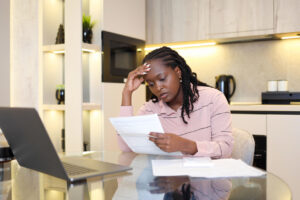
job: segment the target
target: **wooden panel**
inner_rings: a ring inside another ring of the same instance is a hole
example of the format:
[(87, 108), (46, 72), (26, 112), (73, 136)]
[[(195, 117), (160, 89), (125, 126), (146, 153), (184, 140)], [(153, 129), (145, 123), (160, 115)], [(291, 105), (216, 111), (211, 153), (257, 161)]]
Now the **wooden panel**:
[(254, 135), (265, 135), (267, 134), (266, 125), (266, 115), (247, 114), (232, 114), (232, 123), (233, 127), (239, 128), (247, 131)]
[(275, 14), (274, 12), (275, 24), (275, 31), (276, 33), (295, 32), (299, 32), (300, 30), (300, 19), (299, 21), (300, 15), (300, 1), (298, 0), (274, 0)]
[(299, 192), (300, 185), (299, 181), (300, 179), (300, 175), (299, 171), (300, 165), (299, 157), (300, 153), (300, 148), (299, 144), (300, 140), (300, 116), (294, 115), (267, 115), (267, 126), (268, 130), (267, 149), (267, 171), (273, 173), (283, 179), (289, 186), (291, 188), (293, 199), (300, 199), (300, 190)]
[(207, 39), (208, 35), (209, 9), (209, 0), (191, 0), (187, 1), (183, 0), (147, 0), (146, 11), (147, 16), (146, 27), (147, 32), (146, 39), (147, 43), (151, 44), (156, 43), (169, 43), (174, 42), (187, 41), (200, 40)]
[(248, 32), (253, 32), (261, 30), (258, 34), (263, 34), (264, 29), (269, 34), (269, 30), (273, 31), (273, 0), (263, 0), (265, 1), (257, 0), (251, 0), (253, 1), (245, 0), (228, 0), (224, 1), (216, 0), (210, 0), (210, 34), (212, 38), (217, 37), (226, 37), (226, 34), (228, 34), (232, 37), (241, 35), (237, 33), (243, 32), (247, 32), (247, 36), (252, 35)]
[(1, 33), (0, 42), (1, 46), (0, 47), (0, 58), (1, 62), (0, 73), (0, 81), (1, 79), (0, 90), (1, 95), (0, 102), (0, 106), (10, 106), (10, 0), (4, 0), (0, 1), (0, 11), (1, 15), (0, 20)]

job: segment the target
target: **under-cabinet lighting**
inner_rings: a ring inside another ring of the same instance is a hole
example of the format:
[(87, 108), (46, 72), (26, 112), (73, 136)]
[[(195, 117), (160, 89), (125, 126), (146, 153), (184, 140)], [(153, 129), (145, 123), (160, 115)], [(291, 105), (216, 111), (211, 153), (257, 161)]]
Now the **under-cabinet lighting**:
[(94, 50), (86, 49), (82, 49), (82, 51), (87, 52), (94, 53), (96, 51)]
[[(200, 43), (190, 44), (174, 45), (166, 45), (169, 47), (174, 49), (183, 48), (195, 47), (206, 46), (216, 45), (216, 42), (209, 42), (205, 43)], [(155, 47), (146, 47), (145, 50), (148, 51), (156, 49), (161, 47), (162, 46), (157, 46)]]
[(54, 54), (62, 54), (66, 52), (63, 50), (59, 50), (61, 51), (53, 51)]
[(142, 52), (142, 50), (143, 49), (139, 48), (138, 47), (137, 52)]
[(281, 39), (295, 39), (300, 38), (300, 36), (284, 36), (286, 37), (281, 37)]
[[(57, 51), (53, 51), (54, 54), (63, 54), (66, 52), (64, 50), (61, 50)], [(94, 50), (86, 49), (82, 49), (83, 52), (88, 52), (93, 53), (97, 52)]]

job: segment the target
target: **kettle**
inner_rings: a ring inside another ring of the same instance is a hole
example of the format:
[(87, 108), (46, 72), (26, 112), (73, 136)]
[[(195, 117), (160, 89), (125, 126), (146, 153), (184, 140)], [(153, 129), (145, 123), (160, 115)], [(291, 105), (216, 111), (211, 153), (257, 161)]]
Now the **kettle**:
[[(236, 83), (234, 77), (231, 75), (220, 75), (214, 78), (216, 78), (216, 88), (222, 92), (225, 96), (228, 102), (229, 103), (230, 103), (230, 99), (233, 95), (235, 91), (236, 87)], [(232, 83), (232, 87), (231, 85)]]

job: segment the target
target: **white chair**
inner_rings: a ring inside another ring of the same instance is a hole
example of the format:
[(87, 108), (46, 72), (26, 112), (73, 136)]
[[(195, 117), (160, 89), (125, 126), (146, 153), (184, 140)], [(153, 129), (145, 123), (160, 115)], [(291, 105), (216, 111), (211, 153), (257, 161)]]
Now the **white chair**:
[(247, 163), (247, 164), (252, 165), (253, 163), (254, 154), (255, 144), (254, 138), (253, 138), (252, 134), (244, 130), (236, 128), (233, 128), (233, 132), (232, 130), (234, 140), (234, 144), (232, 154), (232, 158), (236, 159), (240, 159)]

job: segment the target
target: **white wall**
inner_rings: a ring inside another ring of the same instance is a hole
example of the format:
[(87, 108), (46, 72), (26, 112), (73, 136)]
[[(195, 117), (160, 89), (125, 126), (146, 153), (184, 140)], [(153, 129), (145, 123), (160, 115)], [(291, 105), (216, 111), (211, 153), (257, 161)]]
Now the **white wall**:
[(1, 29), (0, 44), (0, 63), (1, 61), (0, 68), (0, 82), (1, 80), (0, 88), (0, 92), (1, 96), (0, 101), (0, 106), (9, 106), (10, 104), (10, 0), (1, 0), (0, 3), (0, 25)]
[(219, 45), (207, 47), (197, 48), (180, 49), (178, 51), (186, 60), (188, 64), (197, 75), (200, 80), (206, 82), (212, 86), (215, 86), (215, 76), (222, 74), (232, 74), (236, 79), (237, 85), (236, 92), (230, 101), (237, 102), (261, 102), (261, 92), (266, 91), (268, 80), (277, 80), (284, 79), (288, 80), (289, 88), (290, 91), (300, 91), (299, 76), (300, 78), (300, 39), (295, 39), (293, 40), (281, 40), (269, 41), (253, 42)]
[(103, 11), (103, 30), (112, 32), (140, 39), (145, 40), (145, 0), (104, 0)]
[[(116, 133), (115, 129), (114, 129), (109, 120), (110, 117), (118, 117), (120, 112), (121, 101), (123, 88), (125, 84), (123, 83), (102, 83), (103, 99), (103, 104), (102, 108), (103, 116), (102, 128), (103, 136), (103, 142), (102, 144), (104, 148), (103, 150), (112, 150), (114, 151), (119, 150)], [(145, 87), (143, 84), (138, 90), (133, 93), (132, 103), (134, 108), (135, 112), (142, 106), (145, 101)]]

